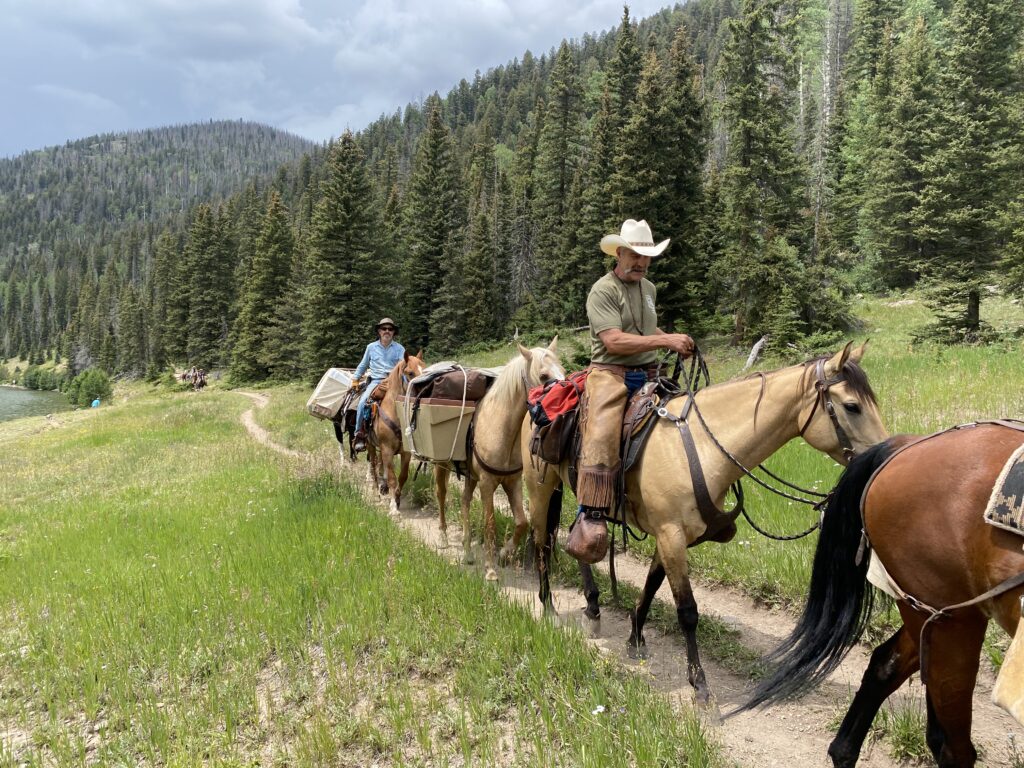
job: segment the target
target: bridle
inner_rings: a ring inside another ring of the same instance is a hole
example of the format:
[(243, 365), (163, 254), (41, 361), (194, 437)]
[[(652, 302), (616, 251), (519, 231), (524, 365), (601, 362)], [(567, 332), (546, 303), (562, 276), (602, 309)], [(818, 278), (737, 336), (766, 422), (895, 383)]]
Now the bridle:
[(803, 438), (820, 404), (828, 415), (833, 425), (837, 439), (847, 462), (851, 461), (856, 455), (849, 438), (838, 419), (834, 404), (829, 396), (828, 392), (831, 387), (846, 380), (842, 373), (832, 378), (826, 378), (824, 370), (825, 360), (820, 358), (816, 363), (815, 370), (816, 381), (814, 385), (816, 392), (816, 398), (813, 406), (803, 426), (799, 432), (799, 436)]
[[(707, 367), (699, 350), (695, 347), (692, 356), (690, 372), (685, 378), (684, 387), (680, 394), (685, 394), (689, 401), (682, 411), (695, 413), (702, 427), (716, 448), (746, 476), (765, 489), (786, 499), (811, 506), (820, 513), (819, 520), (806, 530), (796, 535), (782, 536), (772, 534), (762, 529), (751, 519), (744, 506), (742, 485), (738, 479), (731, 488), (737, 500), (736, 507), (728, 514), (733, 515), (741, 513), (755, 531), (773, 540), (794, 540), (808, 535), (820, 527), (822, 515), (831, 495), (804, 488), (777, 476), (761, 464), (756, 467), (777, 482), (802, 495), (798, 496), (776, 487), (758, 477), (726, 448), (720, 442), (708, 426), (695, 399), (696, 392), (700, 387), (701, 381), (708, 383)], [(803, 437), (820, 405), (830, 417), (845, 458), (852, 459), (856, 454), (846, 432), (840, 424), (831, 399), (828, 394), (831, 387), (847, 379), (841, 373), (832, 378), (826, 378), (824, 369), (825, 358), (817, 360), (815, 367), (815, 402), (807, 419), (799, 432), (799, 436)], [(658, 416), (676, 424), (682, 434), (682, 423), (687, 419), (671, 415), (664, 404), (656, 410)], [(681, 356), (677, 361), (673, 375), (673, 381), (679, 378)], [(816, 497), (816, 501), (805, 496)]]

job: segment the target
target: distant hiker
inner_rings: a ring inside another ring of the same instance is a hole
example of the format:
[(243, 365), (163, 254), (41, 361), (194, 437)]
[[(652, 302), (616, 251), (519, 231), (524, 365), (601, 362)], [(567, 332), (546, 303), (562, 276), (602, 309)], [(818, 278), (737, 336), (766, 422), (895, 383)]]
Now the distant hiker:
[[(356, 431), (354, 450), (359, 451), (366, 450), (365, 409), (369, 398), (373, 391), (388, 375), (397, 363), (403, 360), (405, 355), (405, 348), (394, 339), (399, 329), (391, 318), (385, 316), (375, 327), (379, 339), (368, 344), (361, 360), (355, 371), (352, 387), (358, 390), (362, 385), (362, 392), (356, 414)], [(368, 380), (363, 386), (360, 382), (360, 378), (368, 372)]]
[(586, 304), (591, 336), (591, 364), (582, 406), (582, 442), (577, 493), (579, 504), (578, 515), (603, 525), (616, 500), (616, 484), (619, 471), (622, 421), (628, 397), (648, 380), (657, 377), (657, 350), (668, 349), (687, 358), (694, 350), (694, 341), (686, 334), (666, 333), (657, 327), (656, 287), (645, 277), (654, 257), (660, 256), (670, 243), (669, 238), (656, 245), (647, 221), (629, 219), (623, 223), (619, 234), (606, 235), (600, 242), (601, 250), (616, 259), (615, 267), (592, 285)]

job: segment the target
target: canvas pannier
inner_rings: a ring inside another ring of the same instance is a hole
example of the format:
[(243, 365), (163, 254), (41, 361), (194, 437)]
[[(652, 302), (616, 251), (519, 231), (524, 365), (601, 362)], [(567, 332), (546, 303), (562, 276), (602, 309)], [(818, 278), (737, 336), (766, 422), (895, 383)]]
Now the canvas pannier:
[(420, 458), (438, 462), (463, 461), (467, 460), (467, 438), (476, 404), (485, 394), (497, 376), (497, 372), (490, 369), (468, 369), (451, 362), (433, 364), (410, 382), (405, 394), (397, 396), (398, 413), (403, 435), (403, 448)]
[(323, 375), (306, 404), (307, 410), (314, 417), (327, 420), (332, 420), (336, 418), (353, 380), (353, 371), (337, 368), (331, 368)]

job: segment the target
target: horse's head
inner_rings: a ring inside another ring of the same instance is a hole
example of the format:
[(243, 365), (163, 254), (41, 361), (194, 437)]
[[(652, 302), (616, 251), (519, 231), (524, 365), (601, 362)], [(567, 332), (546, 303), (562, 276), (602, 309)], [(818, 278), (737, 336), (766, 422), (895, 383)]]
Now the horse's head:
[(415, 355), (411, 355), (406, 351), (403, 361), (399, 363), (400, 375), (405, 383), (421, 374), (425, 368), (425, 364), (423, 360), (423, 352), (421, 348)]
[(854, 349), (851, 342), (832, 357), (824, 357), (809, 361), (801, 381), (805, 389), (804, 403), (799, 413), (800, 434), (809, 444), (843, 464), (869, 447), (887, 439), (889, 435), (883, 423), (873, 391), (864, 372), (859, 363), (867, 346), (867, 342)]
[(529, 349), (519, 344), (519, 351), (526, 361), (526, 368), (525, 375), (530, 387), (546, 384), (551, 381), (565, 379), (565, 374), (557, 354), (557, 334), (547, 347), (537, 347)]

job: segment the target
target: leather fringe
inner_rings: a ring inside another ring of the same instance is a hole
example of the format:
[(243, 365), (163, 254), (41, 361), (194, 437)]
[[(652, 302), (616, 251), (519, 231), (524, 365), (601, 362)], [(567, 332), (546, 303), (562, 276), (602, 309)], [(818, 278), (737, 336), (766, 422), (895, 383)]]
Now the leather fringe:
[(604, 465), (581, 467), (579, 473), (577, 487), (577, 497), (580, 504), (584, 506), (606, 509), (610, 510), (616, 505), (618, 466), (609, 468)]

